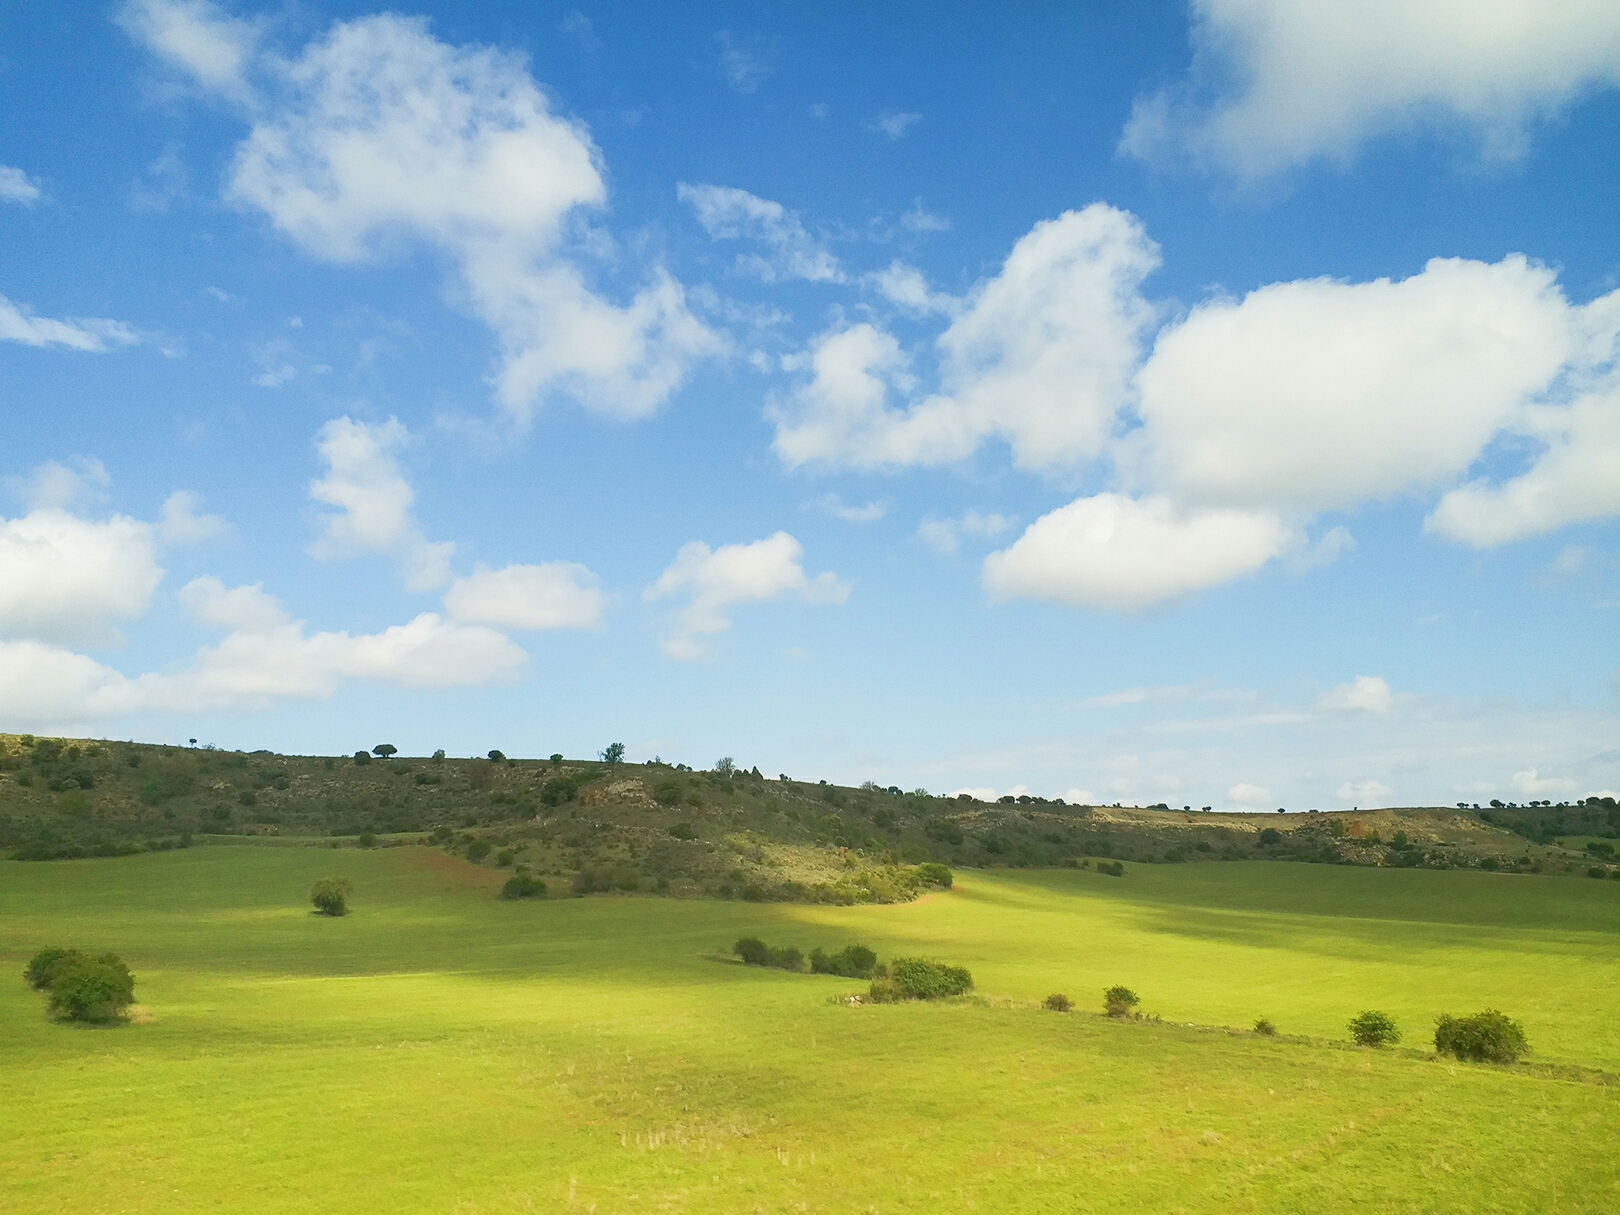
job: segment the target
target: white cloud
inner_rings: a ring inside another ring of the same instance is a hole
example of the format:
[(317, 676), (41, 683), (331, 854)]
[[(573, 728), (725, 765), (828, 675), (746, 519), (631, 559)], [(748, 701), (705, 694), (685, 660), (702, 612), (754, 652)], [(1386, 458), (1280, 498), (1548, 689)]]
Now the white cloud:
[(916, 198), (911, 209), (901, 215), (900, 222), (908, 230), (919, 233), (949, 231), (952, 225), (949, 218), (932, 214), (923, 207), (921, 198)]
[(794, 597), (816, 604), (838, 604), (846, 601), (851, 587), (828, 571), (810, 579), (802, 568), (802, 545), (788, 533), (780, 532), (754, 543), (725, 545), (713, 550), (699, 540), (683, 545), (672, 564), (642, 594), (647, 603), (680, 594), (690, 596), (686, 605), (676, 614), (671, 627), (660, 639), (661, 648), (672, 658), (690, 660), (705, 657), (712, 651), (707, 639), (731, 627), (729, 609), (740, 604)]
[(0, 341), (11, 341), (34, 347), (63, 346), (84, 352), (101, 353), (116, 347), (136, 344), (140, 339), (136, 331), (123, 322), (102, 318), (55, 319), (37, 316), (25, 305), (17, 304), (0, 294)]
[(230, 529), (223, 516), (197, 514), (202, 501), (201, 496), (193, 491), (180, 490), (172, 493), (163, 505), (158, 528), (159, 535), (165, 544), (178, 546), (197, 543), (220, 536)]
[(127, 32), (165, 60), (196, 78), (201, 85), (231, 97), (241, 97), (246, 89), (245, 78), (259, 36), (256, 25), (229, 17), (208, 0), (132, 0), (117, 15)]
[(922, 314), (936, 313), (948, 316), (955, 315), (960, 309), (961, 301), (949, 294), (932, 292), (921, 271), (897, 259), (885, 269), (866, 276), (867, 280), (888, 300), (910, 311)]
[(982, 581), (993, 599), (1034, 598), (1087, 607), (1131, 611), (1252, 573), (1293, 544), (1293, 533), (1272, 513), (1217, 509), (1186, 511), (1164, 497), (1133, 498), (1106, 492), (1073, 502), (1036, 520), (1012, 546), (985, 558)]
[[(520, 424), (538, 404), (560, 393), (604, 414), (631, 418), (651, 413), (681, 383), (693, 362), (721, 351), (722, 341), (689, 313), (681, 286), (656, 266), (628, 304), (621, 307), (592, 290), (577, 260), (602, 234), (575, 242), (570, 221), (581, 208), (599, 208), (607, 197), (596, 149), (582, 125), (557, 116), (520, 56), (487, 48), (450, 46), (430, 36), (426, 20), (383, 15), (337, 23), (291, 60), (255, 54), (246, 33), (207, 4), (149, 0), (127, 12), (126, 23), (150, 48), (193, 73), (202, 84), (236, 100), (254, 125), (236, 153), (226, 192), (232, 202), (262, 210), (280, 230), (317, 258), (346, 264), (380, 257), (406, 238), (443, 249), (457, 269), (452, 296), (497, 333), (504, 357), (493, 379), (500, 402)], [(257, 90), (242, 83), (249, 66), (265, 79)]]
[(577, 8), (567, 13), (557, 27), (560, 32), (571, 35), (577, 39), (586, 50), (593, 51), (600, 47), (601, 42), (590, 19)]
[(325, 476), (310, 485), (311, 498), (339, 509), (320, 518), (321, 533), (309, 550), (319, 561), (338, 559), (369, 551), (391, 554), (398, 559), (408, 588), (428, 591), (444, 584), (449, 578), (449, 562), (455, 547), (453, 542), (429, 542), (411, 510), (415, 493), (401, 471), (395, 453), (411, 441), (409, 430), (396, 419), (372, 425), (345, 416), (327, 422), (318, 433), (317, 450), (326, 468)]
[(919, 113), (900, 111), (885, 111), (880, 113), (870, 125), (868, 129), (885, 135), (892, 140), (897, 140), (905, 135), (911, 127), (921, 121), (923, 116)]
[(1574, 793), (1579, 786), (1577, 781), (1561, 777), (1541, 777), (1537, 769), (1533, 767), (1513, 773), (1511, 780), (1512, 787), (1520, 794), (1538, 799), (1544, 795), (1553, 795)]
[(1549, 574), (1560, 577), (1566, 577), (1574, 574), (1584, 568), (1592, 552), (1589, 547), (1581, 545), (1565, 545), (1547, 568)]
[(806, 505), (813, 505), (818, 509), (831, 516), (845, 522), (858, 523), (868, 523), (880, 520), (887, 514), (887, 502), (876, 499), (860, 506), (846, 505), (836, 493), (830, 493)]
[(1394, 695), (1387, 681), (1380, 677), (1363, 675), (1333, 690), (1318, 701), (1318, 709), (1334, 712), (1365, 712), (1379, 714), (1388, 714), (1394, 703)]
[(859, 468), (946, 463), (962, 459), (993, 435), (1006, 439), (1018, 466), (1044, 472), (1103, 454), (1137, 360), (1140, 340), (1154, 313), (1137, 292), (1140, 282), (1159, 263), (1157, 250), (1134, 217), (1100, 203), (1039, 224), (1018, 242), (998, 275), (977, 287), (937, 344), (942, 369), (941, 392), (897, 410), (888, 396), (909, 391), (908, 361), (893, 336), (866, 323), (836, 330), (817, 339), (807, 357), (813, 379), (799, 388), (790, 408), (773, 407), (776, 452), (790, 467), (815, 462)]
[(1342, 783), (1336, 791), (1336, 796), (1341, 804), (1347, 804), (1361, 808), (1376, 808), (1388, 805), (1394, 793), (1392, 788), (1375, 779), (1362, 779)]
[(837, 260), (806, 230), (797, 215), (789, 212), (779, 203), (759, 197), (741, 189), (705, 184), (677, 183), (677, 197), (692, 207), (696, 218), (714, 240), (750, 240), (764, 244), (770, 251), (769, 257), (739, 255), (738, 268), (758, 276), (768, 283), (796, 278), (819, 282), (843, 282), (845, 275)]
[(10, 486), (19, 491), (31, 509), (67, 509), (76, 505), (103, 497), (111, 479), (102, 461), (93, 457), (73, 457), (71, 467), (53, 459), (42, 462), (26, 479), (8, 479)]
[(1554, 115), (1590, 89), (1620, 84), (1620, 10), (1605, 0), (1575, 0), (1554, 4), (1525, 0), (1383, 0), (1351, 6), (1299, 0), (1196, 0), (1193, 6), (1194, 69), (1189, 83), (1138, 99), (1121, 141), (1121, 150), (1151, 161), (1184, 155), (1250, 179), (1322, 158), (1345, 163), (1367, 139), (1437, 122), (1469, 128), (1496, 155), (1517, 153), (1533, 120)]
[(1497, 264), (1437, 259), (1410, 279), (1350, 284), (1324, 279), (1273, 284), (1238, 300), (1213, 300), (1162, 332), (1138, 378), (1143, 429), (1134, 439), (1137, 477), (1196, 502), (1312, 511), (1337, 508), (1443, 483), (1465, 469), (1528, 399), (1549, 385), (1575, 349), (1572, 319), (1551, 271), (1512, 255)]
[(1245, 806), (1254, 806), (1267, 804), (1273, 800), (1269, 791), (1266, 787), (1244, 782), (1229, 787), (1227, 794), (1229, 800)]
[(734, 90), (745, 95), (755, 92), (772, 75), (773, 69), (767, 56), (757, 45), (738, 38), (727, 31), (716, 36), (722, 47), (719, 62), (722, 74)]
[(328, 700), (346, 680), (366, 680), (409, 689), (434, 689), (512, 681), (520, 672), (528, 656), (503, 635), (491, 629), (448, 623), (432, 612), (374, 634), (308, 633), (301, 622), (293, 622), (259, 586), (227, 588), (217, 579), (203, 577), (182, 588), (179, 597), (205, 625), (231, 630), (217, 645), (201, 647), (189, 668), (173, 673), (148, 673), (132, 678), (80, 654), (35, 640), (0, 641), (0, 697), (14, 720), (35, 726), (96, 720), (141, 711), (173, 713), (252, 712), (286, 700)]
[(82, 519), (56, 506), (42, 506), (19, 518), (0, 520), (0, 636), (66, 641), (107, 642), (117, 638), (113, 622), (134, 618), (143, 613), (164, 572), (158, 565), (152, 526), (121, 515), (100, 522)]
[(31, 207), (41, 196), (40, 188), (23, 170), (13, 167), (0, 165), (0, 202), (9, 202)]
[(1065, 802), (1070, 805), (1099, 805), (1099, 799), (1091, 791), (1076, 787), (1071, 787), (1062, 795)]
[(1016, 518), (993, 513), (985, 514), (970, 510), (958, 519), (938, 519), (932, 516), (925, 517), (919, 524), (916, 535), (926, 544), (942, 555), (954, 554), (958, 549), (960, 537), (964, 535), (992, 538), (1001, 534), (1016, 525)]
[(607, 601), (596, 575), (581, 564), (553, 562), (534, 565), (511, 565), (495, 570), (478, 564), (472, 574), (456, 580), (447, 590), (444, 601), (447, 614), (457, 623), (480, 624), (509, 629), (530, 630), (595, 627), (600, 625)]

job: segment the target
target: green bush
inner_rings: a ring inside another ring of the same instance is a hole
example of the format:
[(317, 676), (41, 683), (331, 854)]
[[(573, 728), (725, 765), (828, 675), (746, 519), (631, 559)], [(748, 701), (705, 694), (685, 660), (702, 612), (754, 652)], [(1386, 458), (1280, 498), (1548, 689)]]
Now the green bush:
[(353, 762), (357, 765), (368, 765), (371, 761), (371, 756), (369, 752), (362, 750), (357, 750), (353, 756)]
[(492, 851), (492, 845), (488, 840), (480, 839), (473, 839), (467, 846), (466, 854), (469, 860), (475, 863), (480, 861)]
[(82, 957), (79, 951), (58, 947), (49, 947), (39, 951), (25, 968), (24, 977), (29, 986), (38, 992), (48, 990), (51, 980), (51, 972), (56, 965), (67, 959)]
[(1401, 1035), (1392, 1018), (1380, 1011), (1369, 1010), (1360, 1013), (1351, 1019), (1348, 1025), (1353, 1040), (1359, 1045), (1377, 1047), (1399, 1043)]
[(366, 831), (359, 834), (357, 838), (357, 844), (360, 848), (369, 849), (376, 847), (377, 843), (377, 838), (374, 832)]
[(675, 806), (681, 801), (683, 790), (681, 782), (673, 779), (666, 779), (656, 784), (652, 792), (654, 799), (659, 803), (666, 806)]
[(747, 937), (737, 940), (732, 952), (742, 959), (745, 965), (800, 971), (804, 969), (804, 958), (800, 951), (793, 947), (771, 947), (757, 937)]
[(52, 1015), (65, 1020), (103, 1023), (119, 1018), (133, 1001), (134, 978), (121, 958), (110, 953), (91, 958), (71, 950), (68, 955), (58, 960), (49, 970), (49, 1010)]
[(1055, 993), (1046, 997), (1043, 1007), (1048, 1010), (1065, 1013), (1071, 1011), (1073, 1007), (1073, 1002), (1067, 995), (1060, 993)]
[(1106, 1015), (1117, 1018), (1129, 1017), (1140, 1002), (1138, 995), (1131, 989), (1122, 985), (1115, 985), (1105, 990), (1104, 997)]
[(904, 999), (936, 999), (963, 994), (973, 988), (972, 976), (967, 969), (919, 958), (900, 958), (891, 963), (889, 977)]
[(336, 917), (345, 915), (348, 909), (347, 900), (352, 893), (352, 885), (344, 878), (324, 878), (316, 881), (311, 890), (311, 901), (319, 914)]
[(946, 865), (935, 862), (926, 862), (917, 865), (915, 871), (917, 879), (924, 884), (939, 886), (945, 889), (951, 889), (953, 885), (953, 873)]
[(1437, 1018), (1434, 1040), (1437, 1054), (1449, 1054), (1461, 1060), (1511, 1064), (1529, 1050), (1522, 1026), (1499, 1011), (1489, 1010), (1471, 1016), (1455, 1017), (1444, 1014)]
[(543, 881), (525, 874), (518, 874), (509, 879), (502, 887), (500, 898), (504, 900), (544, 898), (548, 890)]
[(860, 944), (850, 944), (831, 956), (818, 947), (810, 952), (809, 959), (811, 972), (851, 978), (871, 979), (876, 971), (877, 957), (874, 951)]
[(1253, 1030), (1254, 1033), (1261, 1036), (1274, 1036), (1278, 1033), (1275, 1025), (1266, 1018), (1262, 1017), (1254, 1021)]
[(1125, 872), (1124, 862), (1116, 861), (1099, 861), (1096, 866), (1096, 871), (1100, 874), (1118, 877), (1123, 877)]
[(669, 828), (669, 834), (676, 839), (691, 840), (698, 838), (699, 833), (692, 824), (685, 822), (677, 822)]

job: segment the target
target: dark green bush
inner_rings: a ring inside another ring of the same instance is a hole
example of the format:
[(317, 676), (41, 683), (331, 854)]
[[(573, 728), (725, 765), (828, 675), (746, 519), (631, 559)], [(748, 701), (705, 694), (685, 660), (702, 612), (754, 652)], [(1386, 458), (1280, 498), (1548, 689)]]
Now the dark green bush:
[(953, 885), (953, 873), (945, 864), (934, 862), (925, 862), (917, 865), (915, 870), (918, 880), (925, 884), (938, 886), (947, 889), (951, 889)]
[(315, 882), (311, 891), (311, 901), (319, 914), (330, 916), (344, 916), (347, 911), (347, 899), (352, 893), (352, 885), (344, 878), (324, 878)]
[(371, 756), (369, 752), (361, 750), (357, 750), (353, 756), (353, 762), (357, 765), (368, 765), (371, 761)]
[(800, 951), (793, 947), (771, 947), (757, 937), (747, 937), (737, 940), (732, 951), (747, 965), (798, 971), (803, 970), (804, 960)]
[(1116, 861), (1099, 861), (1096, 866), (1096, 871), (1100, 874), (1118, 877), (1123, 877), (1125, 872), (1124, 862)]
[(1115, 985), (1105, 990), (1104, 997), (1106, 1015), (1118, 1018), (1130, 1016), (1133, 1010), (1140, 1002), (1138, 995), (1131, 989), (1122, 985)]
[(1048, 1010), (1066, 1013), (1072, 1010), (1073, 1002), (1067, 995), (1060, 993), (1055, 993), (1046, 997), (1043, 1007)]
[(510, 848), (504, 848), (496, 852), (495, 861), (496, 865), (501, 868), (510, 867), (513, 863), (515, 859), (515, 852)]
[(1275, 1025), (1266, 1018), (1262, 1017), (1254, 1021), (1253, 1030), (1254, 1033), (1261, 1036), (1274, 1036), (1278, 1033)]
[(549, 806), (558, 806), (573, 800), (577, 795), (580, 788), (591, 779), (588, 774), (582, 772), (552, 778), (545, 783), (540, 792), (540, 801)]
[(692, 840), (698, 838), (699, 833), (692, 824), (685, 822), (679, 822), (669, 827), (669, 833), (672, 837), (683, 840)]
[(666, 779), (655, 785), (652, 792), (655, 800), (659, 803), (666, 806), (675, 806), (681, 801), (683, 790), (681, 782), (673, 779)]
[(491, 852), (492, 846), (488, 840), (480, 839), (473, 839), (467, 846), (466, 855), (470, 861), (479, 862)]
[(119, 1018), (133, 1000), (134, 979), (122, 959), (111, 953), (90, 957), (71, 951), (49, 968), (49, 1010), (51, 1015), (67, 1020), (102, 1023)]
[(1473, 1016), (1455, 1017), (1444, 1014), (1437, 1018), (1434, 1040), (1436, 1052), (1465, 1060), (1510, 1064), (1529, 1051), (1522, 1026), (1499, 1011), (1489, 1009)]
[(828, 974), (844, 977), (870, 979), (876, 971), (877, 955), (873, 951), (861, 944), (852, 944), (831, 955), (819, 948), (813, 949), (809, 956), (811, 973)]
[(1392, 1018), (1380, 1011), (1362, 1011), (1350, 1021), (1348, 1027), (1354, 1041), (1359, 1045), (1376, 1047), (1398, 1043), (1401, 1035)]
[(357, 838), (357, 845), (362, 848), (368, 849), (376, 847), (377, 843), (377, 838), (374, 832), (366, 831), (359, 834)]
[(1282, 835), (1278, 830), (1269, 827), (1262, 830), (1259, 834), (1259, 843), (1263, 846), (1273, 846), (1279, 844), (1282, 839)]
[(963, 994), (973, 988), (971, 974), (967, 969), (919, 958), (901, 958), (893, 961), (889, 967), (889, 978), (904, 999), (936, 999)]
[(518, 874), (509, 879), (502, 887), (500, 897), (505, 900), (541, 898), (545, 897), (547, 890), (545, 883), (541, 880), (525, 874)]
[(66, 959), (83, 956), (78, 951), (59, 947), (49, 947), (38, 952), (25, 968), (24, 975), (25, 980), (35, 991), (43, 991), (49, 989), (51, 970), (59, 963)]

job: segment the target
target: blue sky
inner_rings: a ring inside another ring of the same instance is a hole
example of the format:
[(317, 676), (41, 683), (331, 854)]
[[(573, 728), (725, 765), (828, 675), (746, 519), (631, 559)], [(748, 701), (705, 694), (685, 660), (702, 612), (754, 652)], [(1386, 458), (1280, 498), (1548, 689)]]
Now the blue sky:
[(1407, 2), (1353, 19), (1298, 1), (981, 8), (680, 6), (249, 4), (141, 0), (0, 9), (0, 403), (0, 728), (333, 754), (389, 740), (408, 753), (590, 754), (621, 739), (631, 755), (707, 766), (724, 754), (772, 774), (1110, 802), (1274, 809), (1571, 798), (1620, 788), (1620, 156), (1620, 18), (1609, 4)]

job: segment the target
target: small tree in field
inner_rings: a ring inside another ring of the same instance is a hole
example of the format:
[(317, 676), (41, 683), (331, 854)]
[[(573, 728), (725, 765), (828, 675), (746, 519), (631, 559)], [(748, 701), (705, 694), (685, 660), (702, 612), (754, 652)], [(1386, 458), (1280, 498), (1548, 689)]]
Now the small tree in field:
[(1073, 1004), (1069, 997), (1061, 993), (1054, 993), (1045, 998), (1044, 1006), (1047, 1010), (1065, 1013), (1071, 1011)]
[(601, 760), (605, 763), (613, 765), (623, 762), (626, 749), (622, 742), (615, 742), (609, 744), (600, 754)]
[(134, 978), (121, 958), (109, 953), (96, 957), (75, 956), (64, 959), (53, 968), (51, 973), (49, 1010), (52, 1015), (66, 1020), (102, 1023), (118, 1019), (133, 1001)]
[(1122, 985), (1115, 985), (1105, 990), (1104, 995), (1106, 1016), (1118, 1018), (1129, 1017), (1140, 1002), (1138, 995), (1132, 990)]
[(385, 760), (390, 758), (397, 753), (398, 748), (391, 744), (384, 743), (376, 745), (372, 749), (372, 753)]
[(344, 878), (324, 878), (315, 882), (311, 892), (311, 901), (318, 913), (327, 916), (337, 917), (345, 915), (347, 911), (347, 899), (352, 893), (352, 885)]
[(1434, 1038), (1437, 1054), (1450, 1054), (1461, 1060), (1512, 1064), (1529, 1049), (1522, 1026), (1497, 1010), (1488, 1010), (1472, 1016), (1454, 1017), (1444, 1014), (1437, 1018)]
[(1387, 1014), (1380, 1011), (1369, 1010), (1361, 1012), (1350, 1021), (1348, 1027), (1355, 1042), (1359, 1045), (1375, 1047), (1395, 1044), (1400, 1041), (1401, 1035), (1392, 1018)]

